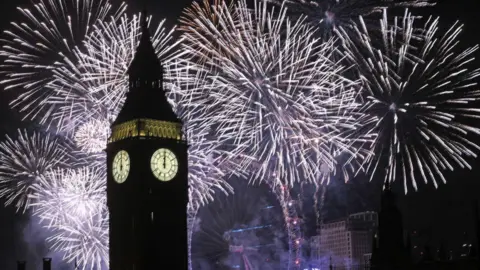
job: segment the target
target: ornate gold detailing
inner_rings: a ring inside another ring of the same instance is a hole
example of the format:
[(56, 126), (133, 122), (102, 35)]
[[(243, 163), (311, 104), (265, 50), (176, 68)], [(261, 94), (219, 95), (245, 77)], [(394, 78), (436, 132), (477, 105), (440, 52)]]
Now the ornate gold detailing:
[(115, 142), (129, 138), (138, 137), (151, 137), (171, 139), (178, 140), (182, 140), (182, 125), (178, 123), (157, 120), (149, 119), (137, 119), (112, 127), (112, 133), (109, 139), (109, 143)]

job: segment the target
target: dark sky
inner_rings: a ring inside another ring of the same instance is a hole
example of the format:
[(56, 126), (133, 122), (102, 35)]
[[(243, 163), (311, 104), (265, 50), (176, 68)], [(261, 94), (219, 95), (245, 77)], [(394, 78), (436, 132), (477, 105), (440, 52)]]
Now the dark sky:
[[(468, 231), (472, 234), (471, 211), (471, 201), (477, 198), (480, 187), (479, 177), (480, 173), (480, 161), (474, 163), (474, 171), (464, 171), (458, 170), (447, 177), (448, 185), (441, 184), (437, 191), (430, 184), (426, 186), (420, 183), (420, 192), (400, 196), (400, 205), (405, 214), (405, 223), (408, 228), (421, 230), (433, 227), (433, 238), (438, 240), (442, 236), (446, 236), (447, 243), (455, 243), (454, 239), (459, 239), (463, 231)], [(21, 258), (26, 256), (25, 246), (22, 242), (22, 234), (27, 218), (20, 215), (15, 215), (13, 210), (0, 207), (0, 265), (10, 269), (17, 258)], [(443, 16), (442, 24), (445, 24), (460, 20), (466, 24), (465, 31), (462, 37), (466, 45), (472, 45), (480, 42), (480, 26), (478, 16), (479, 5), (476, 0), (458, 0), (454, 1), (444, 0), (436, 7), (430, 10), (433, 14)], [(182, 9), (189, 4), (191, 0), (152, 0), (147, 3), (148, 10), (158, 18), (167, 17), (170, 23), (174, 24)], [(18, 113), (9, 109), (8, 104), (9, 100), (15, 93), (0, 91), (0, 139), (6, 132), (10, 133), (20, 126)], [(18, 13), (13, 5), (24, 5), (30, 2), (26, 0), (18, 0), (14, 1), (3, 1), (0, 13), (0, 29), (5, 29)], [(141, 1), (130, 1), (129, 5), (133, 6), (135, 11), (141, 10), (142, 6)]]

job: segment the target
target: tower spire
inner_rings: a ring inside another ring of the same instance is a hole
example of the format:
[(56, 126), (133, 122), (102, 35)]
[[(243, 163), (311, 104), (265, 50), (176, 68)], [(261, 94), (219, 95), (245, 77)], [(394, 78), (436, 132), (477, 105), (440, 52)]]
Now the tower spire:
[[(189, 261), (188, 254), (187, 216), (188, 192), (188, 151), (187, 138), (183, 134), (183, 125), (170, 104), (163, 83), (163, 71), (159, 56), (158, 37), (152, 40), (149, 31), (149, 17), (145, 8), (141, 14), (137, 13), (134, 24), (136, 51), (127, 72), (129, 85), (123, 106), (111, 127), (111, 134), (106, 148), (107, 202), (109, 217), (109, 261), (110, 269), (138, 269), (142, 270), (163, 269), (187, 269)], [(174, 245), (164, 245), (165, 240), (176, 241)], [(139, 0), (141, 4), (147, 0)]]
[(162, 65), (156, 51), (149, 32), (147, 11), (144, 9), (138, 21), (140, 30), (141, 30), (139, 43), (131, 63), (127, 72), (129, 79), (129, 88), (125, 104), (114, 123), (115, 125), (138, 119), (152, 119), (180, 123), (171, 105), (167, 99), (167, 94), (164, 88), (164, 73)]
[(147, 37), (150, 41), (150, 35), (148, 27), (148, 14), (145, 4), (141, 14), (141, 24), (142, 38), (142, 42), (145, 37)]
[[(142, 15), (141, 13), (142, 17), (142, 27), (145, 27), (146, 25), (147, 29), (148, 29), (147, 13), (148, 15), (146, 2), (147, 1), (143, 0), (143, 4)], [(146, 29), (142, 28), (142, 31)]]
[[(148, 17), (146, 9), (144, 9), (141, 15), (140, 22), (141, 34), (140, 41), (132, 62), (128, 70), (128, 74), (130, 78), (130, 82), (135, 81), (140, 81), (149, 85), (153, 85), (157, 88), (163, 88), (163, 68), (160, 60), (158, 57), (151, 39), (148, 24)], [(160, 82), (157, 86), (156, 82)]]

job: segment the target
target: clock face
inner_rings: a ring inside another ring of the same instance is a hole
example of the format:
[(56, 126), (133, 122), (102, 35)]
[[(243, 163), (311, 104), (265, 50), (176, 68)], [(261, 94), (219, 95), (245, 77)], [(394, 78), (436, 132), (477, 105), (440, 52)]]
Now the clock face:
[(130, 168), (130, 159), (129, 155), (126, 151), (122, 150), (115, 155), (112, 166), (112, 169), (113, 177), (116, 182), (120, 184), (125, 182), (129, 174)]
[(161, 181), (168, 181), (172, 180), (175, 176), (178, 170), (178, 160), (175, 154), (170, 150), (165, 148), (161, 148), (156, 151), (152, 156), (151, 161), (151, 169), (156, 178)]

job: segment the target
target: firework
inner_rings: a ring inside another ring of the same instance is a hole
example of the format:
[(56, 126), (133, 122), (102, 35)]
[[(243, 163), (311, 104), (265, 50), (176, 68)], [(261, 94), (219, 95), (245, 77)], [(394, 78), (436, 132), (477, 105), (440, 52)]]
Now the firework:
[(184, 127), (189, 146), (188, 152), (189, 186), (189, 201), (187, 209), (188, 219), (189, 269), (192, 269), (191, 244), (197, 213), (199, 208), (206, 205), (214, 200), (218, 193), (222, 193), (226, 195), (233, 193), (233, 189), (225, 180), (227, 177), (229, 170), (234, 170), (238, 167), (220, 158), (219, 151), (219, 146), (217, 141), (209, 136), (211, 125), (201, 117), (205, 116), (201, 105), (190, 102), (190, 92), (205, 86), (202, 84), (205, 74), (198, 72), (194, 72), (184, 61), (180, 60), (173, 65), (171, 71), (167, 66), (166, 73), (172, 73), (171, 79), (166, 83), (169, 90), (168, 100), (173, 108), (183, 121)]
[[(312, 29), (300, 22), (290, 23), (286, 17), (286, 9), (276, 13), (268, 11), (265, 3), (256, 3), (253, 12), (247, 8), (245, 1), (239, 1), (232, 8), (223, 2), (211, 10), (216, 14), (207, 16), (208, 12), (198, 13), (200, 17), (183, 26), (185, 40), (184, 48), (192, 60), (202, 59), (201, 63), (192, 61), (192, 68), (209, 73), (203, 87), (192, 89), (189, 101), (203, 108), (202, 112), (222, 146), (243, 170), (250, 172), (254, 181), (277, 181), (291, 184), (297, 181), (322, 181), (328, 174), (320, 170), (318, 164), (323, 164), (329, 168), (330, 172), (335, 170), (336, 157), (341, 153), (356, 155), (357, 151), (351, 149), (351, 142), (343, 137), (345, 130), (355, 129), (361, 115), (345, 112), (357, 110), (355, 83), (340, 76), (343, 67), (330, 60), (332, 41), (323, 43), (315, 39)], [(216, 17), (216, 24), (221, 25), (221, 29), (215, 28), (215, 24), (208, 21)], [(195, 31), (200, 27), (204, 31)]]
[(16, 138), (7, 136), (5, 141), (0, 143), (0, 197), (6, 198), (6, 205), (14, 204), (18, 210), (25, 210), (30, 206), (31, 200), (29, 196), (33, 191), (32, 187), (37, 183), (51, 170), (57, 166), (61, 166), (65, 165), (68, 159), (68, 152), (65, 144), (60, 140), (48, 134), (35, 132), (31, 133), (25, 130), (19, 130)]
[(103, 168), (94, 168), (84, 167), (77, 169), (57, 169), (49, 172), (32, 188), (34, 192), (31, 196), (34, 214), (40, 218), (42, 225), (49, 229), (52, 234), (47, 240), (54, 251), (62, 252), (66, 261), (70, 263), (76, 261), (85, 268), (99, 269), (108, 262), (108, 223), (106, 207), (106, 175)]
[[(210, 53), (213, 48), (205, 48), (202, 44), (206, 43), (212, 46), (212, 40), (218, 38), (219, 34), (217, 34), (223, 30), (225, 30), (220, 22), (219, 11), (216, 9), (224, 5), (228, 5), (227, 9), (234, 17), (234, 1), (216, 0), (205, 0), (201, 1), (196, 1), (192, 2), (192, 5), (186, 8), (179, 20), (180, 24), (179, 31), (189, 33), (190, 42), (182, 44), (185, 47), (192, 51), (198, 51), (195, 60), (200, 63), (209, 60), (211, 61), (214, 54)], [(217, 53), (223, 49), (222, 46), (216, 46)]]
[(299, 207), (299, 202), (292, 199), (290, 192), (290, 188), (287, 186), (277, 186), (279, 185), (271, 187), (277, 199), (280, 204), (283, 214), (284, 222), (288, 236), (288, 244), (289, 248), (288, 253), (288, 258), (286, 261), (286, 269), (298, 269), (302, 263), (302, 246), (304, 242), (300, 228), (302, 221), (299, 217), (297, 211), (298, 205)]
[(478, 100), (480, 93), (476, 88), (476, 78), (480, 75), (479, 70), (470, 70), (467, 64), (473, 60), (473, 54), (479, 46), (462, 51), (457, 48), (459, 35), (462, 31), (462, 25), (455, 24), (446, 32), (438, 31), (438, 19), (430, 19), (424, 24), (417, 23), (412, 15), (407, 10), (403, 18), (394, 18), (394, 24), (389, 25), (386, 11), (380, 23), (381, 39), (377, 45), (371, 37), (362, 20), (353, 35), (340, 28), (338, 32), (347, 52), (347, 59), (355, 65), (365, 88), (364, 95), (369, 112), (379, 118), (378, 122), (365, 126), (365, 131), (379, 134), (370, 146), (375, 155), (366, 160), (366, 169), (371, 175), (380, 168), (386, 168), (385, 181), (392, 181), (402, 178), (406, 193), (409, 183), (417, 190), (417, 179), (421, 178), (426, 184), (429, 180), (437, 187), (437, 178), (445, 182), (443, 170), (453, 170), (455, 166), (470, 168), (466, 158), (476, 156), (475, 152), (479, 150), (479, 146), (470, 140), (470, 134), (478, 135), (480, 131), (473, 123), (480, 117), (480, 112), (473, 103)]
[(107, 213), (82, 220), (76, 220), (70, 223), (66, 223), (55, 227), (53, 231), (53, 235), (46, 239), (51, 244), (51, 248), (55, 251), (63, 252), (65, 261), (69, 263), (78, 263), (80, 269), (108, 269), (108, 216)]
[(375, 27), (375, 23), (377, 22), (377, 18), (370, 18), (369, 15), (381, 13), (383, 9), (399, 7), (422, 7), (434, 5), (434, 2), (429, 0), (341, 0), (328, 0), (324, 1), (316, 0), (266, 0), (278, 5), (284, 5), (288, 7), (290, 16), (294, 18), (302, 18), (305, 14), (307, 17), (305, 22), (315, 28), (319, 29), (318, 33), (324, 37), (332, 36), (333, 30), (337, 27), (342, 27), (345, 29), (351, 29), (360, 15), (369, 25)]
[(189, 146), (188, 152), (189, 174), (189, 196), (190, 200), (189, 207), (189, 212), (195, 213), (199, 208), (212, 201), (217, 191), (227, 195), (232, 193), (233, 189), (225, 180), (228, 176), (229, 171), (238, 169), (238, 167), (222, 158), (220, 152), (220, 144), (211, 134), (212, 125), (204, 111), (203, 106), (189, 100), (193, 97), (189, 94), (195, 92), (206, 87), (203, 83), (208, 74), (193, 71), (184, 61), (176, 61), (171, 71), (167, 69), (167, 73), (173, 74), (167, 84), (169, 91), (168, 99), (177, 115), (182, 119)]
[(190, 202), (189, 206), (193, 209), (197, 209), (201, 206), (213, 201), (215, 192), (218, 191), (228, 194), (233, 192), (230, 186), (224, 180), (227, 173), (221, 170), (216, 164), (212, 148), (208, 148), (208, 143), (201, 143), (195, 145), (189, 149), (189, 194)]
[(42, 123), (47, 122), (50, 115), (54, 110), (52, 106), (46, 104), (52, 94), (44, 88), (53, 81), (53, 70), (60, 65), (59, 61), (64, 57), (72, 56), (75, 49), (89, 33), (93, 25), (98, 21), (103, 21), (110, 17), (116, 18), (125, 12), (126, 5), (122, 4), (118, 9), (113, 9), (109, 1), (105, 0), (96, 1), (88, 0), (40, 0), (31, 8), (18, 8), (23, 18), (21, 22), (12, 22), (9, 30), (4, 31), (4, 37), (0, 41), (2, 45), (0, 55), (5, 59), (0, 67), (0, 72), (5, 78), (0, 83), (7, 89), (21, 89), (21, 93), (11, 104), (19, 108), (28, 118), (37, 119)]
[(43, 177), (32, 187), (33, 191), (31, 197), (34, 210), (34, 214), (40, 218), (43, 224), (49, 228), (54, 228), (68, 223), (73, 224), (78, 224), (85, 220), (90, 219), (98, 215), (102, 214), (106, 206), (105, 200), (106, 196), (105, 181), (106, 175), (103, 169), (84, 167), (77, 169), (56, 169), (49, 172)]
[(98, 153), (106, 149), (106, 143), (109, 136), (110, 130), (110, 126), (108, 122), (104, 120), (99, 120), (95, 119), (85, 123), (78, 128), (75, 133), (74, 139), (77, 145), (81, 150), (82, 152), (91, 153)]

